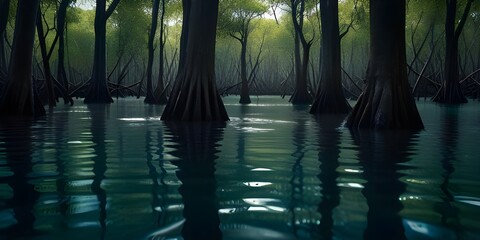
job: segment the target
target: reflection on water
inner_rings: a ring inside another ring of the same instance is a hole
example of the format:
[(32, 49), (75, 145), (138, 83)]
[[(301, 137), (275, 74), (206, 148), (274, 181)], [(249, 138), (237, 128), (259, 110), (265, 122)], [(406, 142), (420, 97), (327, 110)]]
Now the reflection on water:
[(419, 102), (419, 109), (426, 124), (426, 130), (418, 133), (351, 131), (342, 127), (343, 116), (314, 118), (306, 109), (294, 107), (277, 97), (260, 97), (258, 104), (239, 106), (236, 98), (224, 98), (232, 120), (225, 125), (205, 124), (172, 124), (158, 121), (163, 108), (155, 106), (145, 106), (141, 100), (121, 99), (111, 106), (93, 105), (60, 106), (38, 122), (0, 121), (0, 239), (267, 239), (478, 239), (480, 235), (480, 168), (478, 143), (480, 114), (473, 103), (454, 108)]
[(183, 215), (186, 219), (182, 231), (182, 236), (186, 239), (222, 239), (222, 234), (219, 228), (218, 204), (216, 196), (215, 161), (218, 157), (216, 155), (219, 144), (223, 137), (223, 124), (207, 123), (168, 123), (167, 124), (167, 131), (170, 136), (171, 146), (175, 150), (170, 153), (179, 159), (171, 162), (178, 167), (176, 175), (182, 183), (178, 191), (182, 197), (184, 205)]
[(456, 161), (456, 156), (458, 136), (458, 117), (459, 111), (458, 107), (449, 107), (442, 110), (442, 121), (441, 125), (442, 131), (441, 140), (443, 147), (441, 150), (442, 154), (441, 163), (443, 171), (441, 175), (443, 179), (440, 188), (445, 195), (441, 196), (442, 202), (436, 204), (434, 208), (441, 216), (441, 223), (447, 226), (451, 225), (454, 230), (461, 224), (458, 218), (458, 213), (459, 209), (454, 204), (455, 199), (449, 189), (450, 188), (449, 183), (451, 177), (455, 170), (454, 164)]
[(91, 185), (92, 194), (95, 194), (98, 202), (99, 215), (100, 233), (101, 239), (105, 238), (107, 214), (106, 208), (107, 204), (107, 192), (101, 187), (102, 181), (106, 178), (105, 174), (107, 170), (107, 160), (108, 158), (106, 150), (106, 121), (109, 115), (110, 105), (88, 105), (88, 109), (91, 114), (91, 126), (90, 130), (92, 137), (94, 156), (92, 159), (93, 163), (93, 181)]
[(32, 151), (33, 151), (31, 130), (29, 121), (13, 121), (9, 120), (0, 122), (0, 127), (3, 134), (0, 139), (2, 151), (5, 155), (6, 164), (2, 167), (8, 168), (9, 174), (2, 174), (1, 183), (6, 184), (10, 187), (11, 193), (9, 197), (2, 194), (2, 198), (7, 197), (1, 206), (2, 206), (1, 216), (3, 229), (0, 229), (0, 234), (4, 236), (10, 236), (13, 238), (30, 238), (40, 233), (34, 229), (36, 218), (33, 212), (34, 207), (39, 195), (34, 186), (28, 181), (32, 178), (33, 168)]
[(400, 180), (404, 175), (399, 171), (405, 169), (403, 164), (410, 161), (412, 154), (411, 149), (415, 147), (415, 133), (400, 131), (393, 131), (377, 132), (356, 130), (352, 130), (351, 132), (355, 143), (358, 147), (358, 156), (360, 164), (363, 168), (363, 176), (366, 181), (365, 186), (362, 192), (366, 199), (368, 207), (367, 222), (367, 226), (363, 235), (365, 239), (406, 239), (404, 226), (399, 212), (404, 208), (399, 198), (406, 190), (406, 184)]
[(320, 223), (318, 227), (319, 233), (319, 238), (324, 239), (334, 239), (334, 234), (333, 230), (334, 224), (333, 212), (340, 202), (340, 189), (338, 186), (337, 180), (339, 176), (337, 169), (339, 166), (341, 136), (341, 132), (340, 128), (345, 116), (341, 115), (337, 116), (331, 115), (333, 116), (323, 116), (317, 117), (317, 122), (319, 127), (318, 136), (318, 140), (320, 148), (318, 154), (318, 160), (320, 164), (320, 173), (317, 175), (320, 183), (322, 196), (318, 206), (318, 210), (321, 216)]

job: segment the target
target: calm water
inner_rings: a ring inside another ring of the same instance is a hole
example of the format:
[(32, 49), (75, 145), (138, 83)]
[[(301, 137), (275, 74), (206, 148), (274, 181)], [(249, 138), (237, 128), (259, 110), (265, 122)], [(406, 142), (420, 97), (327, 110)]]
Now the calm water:
[(119, 100), (109, 106), (98, 105), (86, 106), (78, 103), (73, 107), (59, 106), (44, 119), (33, 123), (14, 121), (0, 123), (0, 239), (218, 239), (381, 239), (480, 239), (480, 114), (478, 102), (466, 104), (457, 108), (419, 102), (418, 106), (426, 127), (424, 132), (386, 132), (352, 131), (341, 127), (343, 118), (316, 118), (307, 113), (308, 108), (294, 107), (278, 97), (261, 97), (257, 103), (247, 106), (236, 105), (238, 98), (224, 98), (231, 121), (225, 124), (166, 124), (159, 120), (163, 107), (147, 106), (137, 99)]

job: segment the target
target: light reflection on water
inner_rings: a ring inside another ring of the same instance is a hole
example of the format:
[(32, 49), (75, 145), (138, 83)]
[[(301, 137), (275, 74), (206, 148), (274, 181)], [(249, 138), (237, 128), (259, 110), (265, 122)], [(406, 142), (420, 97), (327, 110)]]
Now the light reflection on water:
[(141, 100), (120, 100), (109, 106), (98, 105), (60, 106), (45, 119), (33, 123), (18, 121), (0, 122), (0, 238), (57, 239), (164, 239), (182, 237), (186, 239), (255, 239), (437, 239), (475, 239), (480, 237), (480, 174), (478, 139), (480, 114), (474, 102), (455, 108), (420, 102), (419, 108), (427, 129), (420, 132), (385, 132), (351, 131), (342, 127), (343, 117), (312, 117), (305, 107), (293, 107), (278, 97), (261, 97), (258, 104), (247, 106), (236, 105), (236, 98), (225, 98), (231, 121), (225, 124), (169, 124), (159, 121), (162, 107), (145, 106)]

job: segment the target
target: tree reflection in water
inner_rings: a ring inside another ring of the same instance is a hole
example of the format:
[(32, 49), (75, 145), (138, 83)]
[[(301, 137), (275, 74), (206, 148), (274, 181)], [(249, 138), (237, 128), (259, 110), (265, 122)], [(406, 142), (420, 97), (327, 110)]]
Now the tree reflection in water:
[(340, 189), (337, 184), (338, 174), (337, 169), (339, 165), (341, 134), (341, 130), (339, 129), (345, 117), (344, 115), (323, 115), (317, 117), (319, 150), (318, 156), (318, 160), (320, 164), (320, 172), (318, 176), (320, 183), (322, 197), (318, 206), (318, 212), (320, 213), (321, 217), (320, 225), (318, 227), (318, 234), (320, 239), (333, 239), (334, 235), (333, 229), (334, 225), (333, 214), (333, 210), (340, 204)]
[(167, 128), (166, 132), (170, 138), (168, 142), (172, 143), (171, 147), (175, 149), (170, 153), (178, 159), (171, 162), (178, 167), (176, 174), (182, 184), (179, 188), (179, 192), (182, 197), (184, 205), (184, 209), (183, 214), (185, 221), (182, 231), (182, 235), (184, 239), (222, 239), (222, 234), (219, 227), (220, 221), (218, 213), (218, 202), (216, 194), (217, 186), (215, 175), (215, 162), (220, 144), (223, 139), (224, 123), (180, 123), (166, 122)]
[(91, 114), (91, 127), (90, 129), (92, 136), (93, 147), (95, 156), (92, 159), (94, 165), (92, 170), (94, 174), (93, 180), (91, 187), (92, 192), (97, 196), (97, 200), (99, 204), (99, 222), (101, 229), (101, 239), (105, 239), (106, 227), (107, 212), (106, 208), (107, 204), (107, 192), (101, 187), (102, 181), (106, 178), (105, 174), (107, 170), (107, 157), (105, 140), (106, 140), (106, 122), (109, 112), (109, 105), (97, 105), (93, 104), (87, 106)]
[(363, 168), (363, 178), (367, 181), (362, 192), (367, 202), (369, 209), (367, 215), (367, 226), (364, 232), (364, 239), (406, 239), (403, 223), (399, 212), (404, 208), (399, 198), (406, 191), (406, 184), (400, 180), (404, 175), (401, 171), (406, 169), (404, 163), (408, 162), (412, 153), (410, 149), (414, 149), (416, 133), (407, 131), (384, 131), (352, 130), (351, 132), (354, 144), (358, 146), (359, 151), (358, 156), (360, 164)]
[[(4, 237), (8, 239), (27, 239), (39, 234), (34, 225), (36, 220), (34, 209), (36, 202), (39, 197), (39, 193), (35, 190), (35, 186), (30, 182), (33, 177), (33, 169), (34, 165), (32, 161), (33, 146), (32, 145), (32, 137), (31, 122), (23, 119), (3, 119), (0, 123), (0, 143), (5, 150), (6, 165), (10, 170), (13, 175), (0, 177), (0, 184), (5, 183), (9, 185), (12, 190), (12, 197), (6, 201), (3, 207), (12, 211), (12, 225), (4, 229), (0, 230), (0, 240)], [(0, 201), (0, 206), (3, 205)]]

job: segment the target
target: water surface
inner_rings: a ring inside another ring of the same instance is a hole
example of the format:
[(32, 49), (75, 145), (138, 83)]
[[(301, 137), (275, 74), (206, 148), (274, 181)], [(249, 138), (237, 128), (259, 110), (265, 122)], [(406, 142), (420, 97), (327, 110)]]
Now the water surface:
[(224, 124), (176, 124), (159, 121), (163, 107), (144, 105), (142, 100), (121, 99), (110, 105), (82, 105), (79, 100), (73, 107), (59, 105), (45, 118), (35, 122), (13, 120), (0, 123), (0, 239), (295, 239), (480, 239), (480, 135), (480, 113), (477, 102), (454, 107), (442, 106), (427, 102), (417, 102), (427, 130), (418, 132), (391, 132), (351, 131), (342, 127), (343, 117), (328, 117), (316, 118), (308, 113), (308, 107), (295, 107), (279, 97), (261, 97), (248, 106), (240, 106), (234, 96), (224, 99), (231, 121)]

